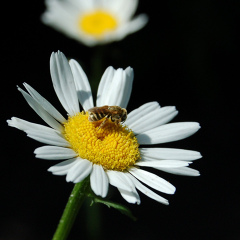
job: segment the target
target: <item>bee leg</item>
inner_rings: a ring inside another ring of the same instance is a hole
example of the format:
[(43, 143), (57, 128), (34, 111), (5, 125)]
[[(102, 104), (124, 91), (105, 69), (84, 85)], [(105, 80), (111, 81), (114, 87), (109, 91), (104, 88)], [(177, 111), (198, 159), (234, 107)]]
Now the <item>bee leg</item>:
[(121, 121), (121, 119), (117, 119), (119, 120), (115, 120), (115, 123), (117, 126), (120, 125)]
[(103, 122), (102, 122), (98, 128), (98, 130), (103, 127), (106, 121), (107, 121), (107, 117), (106, 117)]

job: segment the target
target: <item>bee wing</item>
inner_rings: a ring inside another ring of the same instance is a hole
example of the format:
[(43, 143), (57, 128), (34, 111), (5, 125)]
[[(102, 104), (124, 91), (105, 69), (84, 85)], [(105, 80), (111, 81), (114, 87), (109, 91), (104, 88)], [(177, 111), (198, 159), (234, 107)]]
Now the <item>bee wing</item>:
[(94, 112), (107, 111), (108, 110), (108, 106), (106, 104), (105, 106), (99, 107), (95, 107), (88, 109), (88, 112)]
[(89, 112), (94, 112), (97, 107), (94, 107), (87, 110)]

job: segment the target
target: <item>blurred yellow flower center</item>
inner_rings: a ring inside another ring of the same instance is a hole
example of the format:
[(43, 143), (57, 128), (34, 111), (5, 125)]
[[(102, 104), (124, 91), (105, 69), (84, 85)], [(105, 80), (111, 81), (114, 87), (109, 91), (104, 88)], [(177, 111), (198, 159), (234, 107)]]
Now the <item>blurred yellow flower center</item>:
[(140, 158), (140, 153), (138, 147), (139, 145), (135, 136), (132, 131), (125, 127), (120, 124), (117, 125), (108, 119), (103, 126), (99, 130), (99, 126), (103, 120), (96, 122), (89, 122), (88, 117), (88, 113), (83, 113), (83, 112), (71, 117), (69, 117), (68, 121), (64, 124), (65, 130), (65, 137), (70, 143), (73, 150), (78, 153), (79, 156), (84, 159), (87, 159), (93, 163), (96, 164), (102, 165), (104, 169), (122, 171), (126, 170), (130, 166), (134, 165), (136, 161)]
[(85, 32), (85, 33), (93, 36), (97, 38), (100, 38), (107, 32), (115, 30), (117, 27), (117, 20), (110, 14), (106, 12), (101, 10), (97, 10), (97, 11), (92, 12), (84, 15), (80, 17), (78, 23), (81, 30)]

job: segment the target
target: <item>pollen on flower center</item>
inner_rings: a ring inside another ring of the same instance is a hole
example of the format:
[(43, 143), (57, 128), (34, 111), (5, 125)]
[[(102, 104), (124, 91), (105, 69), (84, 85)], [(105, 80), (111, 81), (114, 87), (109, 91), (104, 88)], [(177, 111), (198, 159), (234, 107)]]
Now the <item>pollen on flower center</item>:
[(106, 32), (111, 31), (117, 28), (117, 20), (110, 14), (106, 12), (101, 10), (98, 10), (87, 14), (85, 14), (79, 18), (78, 24), (81, 30), (85, 32), (85, 33), (93, 36), (97, 38), (101, 38)]
[(138, 147), (139, 145), (136, 138), (131, 130), (128, 129), (120, 124), (117, 125), (108, 119), (103, 126), (99, 130), (99, 126), (102, 121), (94, 122), (89, 122), (88, 117), (88, 113), (86, 114), (82, 112), (72, 117), (69, 117), (68, 121), (64, 124), (65, 130), (65, 138), (69, 141), (71, 145), (73, 150), (78, 153), (79, 156), (84, 159), (87, 159), (95, 164), (102, 165), (104, 169), (122, 171), (126, 170), (130, 166), (134, 165), (136, 161), (140, 158), (140, 153)]

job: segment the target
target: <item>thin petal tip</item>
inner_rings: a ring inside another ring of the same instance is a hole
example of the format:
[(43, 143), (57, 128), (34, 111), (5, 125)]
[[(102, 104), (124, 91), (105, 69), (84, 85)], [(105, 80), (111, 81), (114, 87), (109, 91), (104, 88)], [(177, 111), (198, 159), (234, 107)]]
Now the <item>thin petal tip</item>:
[(161, 203), (165, 205), (169, 205), (169, 201), (165, 199), (165, 201), (161, 201)]
[(197, 122), (196, 121), (196, 126), (199, 130), (201, 128), (200, 124)]
[(8, 126), (12, 126), (12, 118), (7, 120), (6, 121), (8, 125)]

